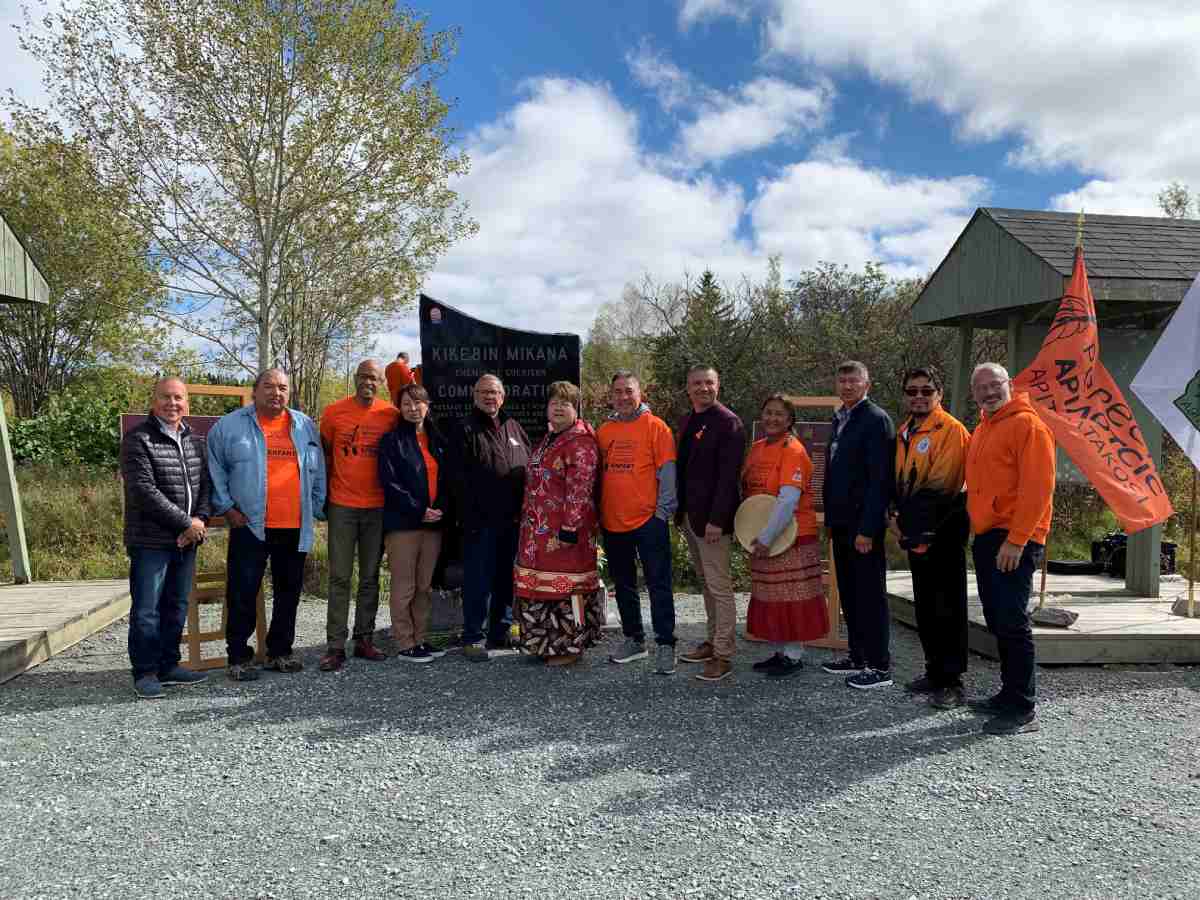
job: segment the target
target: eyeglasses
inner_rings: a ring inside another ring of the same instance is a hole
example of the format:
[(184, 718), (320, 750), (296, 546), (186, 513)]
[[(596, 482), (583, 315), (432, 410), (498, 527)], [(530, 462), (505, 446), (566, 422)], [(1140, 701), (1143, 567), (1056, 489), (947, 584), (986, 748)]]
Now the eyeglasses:
[(925, 397), (931, 397), (937, 393), (936, 389), (931, 387), (926, 386), (924, 387), (910, 387), (904, 389), (904, 393), (910, 397), (915, 397), (919, 395)]

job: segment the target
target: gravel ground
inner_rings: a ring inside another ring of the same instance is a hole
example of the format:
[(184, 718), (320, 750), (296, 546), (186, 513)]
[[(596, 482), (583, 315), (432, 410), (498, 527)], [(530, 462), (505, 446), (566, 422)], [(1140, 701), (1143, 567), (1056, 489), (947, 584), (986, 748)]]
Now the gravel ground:
[[(124, 653), (126, 627), (121, 622), (0, 689), (0, 898), (279, 897), (933, 897), (1198, 897), (1200, 880), (1200, 670), (1178, 666), (1041, 669), (1041, 732), (989, 739), (966, 710), (939, 714), (897, 688), (865, 694), (851, 691), (813, 665), (798, 677), (771, 682), (749, 671), (763, 648), (742, 642), (734, 678), (713, 686), (696, 681), (686, 665), (671, 679), (652, 675), (649, 663), (611, 666), (601, 646), (574, 670), (548, 670), (512, 657), (474, 665), (454, 653), (428, 666), (357, 661), (333, 676), (316, 670), (324, 632), (324, 604), (302, 603), (298, 640), (307, 669), (237, 685), (215, 672), (209, 682), (152, 704), (133, 698)], [(915, 633), (895, 625), (896, 677), (912, 677), (921, 659)], [(688, 596), (679, 601), (681, 639), (702, 636), (702, 604)], [(976, 695), (994, 690), (997, 666), (973, 656), (967, 686)]]

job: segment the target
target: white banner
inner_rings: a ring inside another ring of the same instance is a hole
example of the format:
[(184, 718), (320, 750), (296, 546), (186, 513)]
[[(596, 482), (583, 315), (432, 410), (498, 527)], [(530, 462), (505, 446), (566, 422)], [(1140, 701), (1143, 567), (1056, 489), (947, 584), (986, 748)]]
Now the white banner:
[(1143, 365), (1131, 383), (1132, 390), (1172, 436), (1196, 467), (1200, 469), (1200, 276), (1198, 276)]

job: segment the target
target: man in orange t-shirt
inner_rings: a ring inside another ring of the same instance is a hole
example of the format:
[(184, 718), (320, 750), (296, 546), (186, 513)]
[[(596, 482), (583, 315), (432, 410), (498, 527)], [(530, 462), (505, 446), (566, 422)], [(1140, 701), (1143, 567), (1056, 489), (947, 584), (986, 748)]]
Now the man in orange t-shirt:
[(409, 354), (403, 351), (398, 354), (396, 359), (387, 366), (385, 374), (389, 395), (394, 405), (397, 401), (399, 392), (405, 385), (413, 383), (421, 383), (418, 374), (409, 367)]
[(327, 612), (327, 650), (320, 662), (321, 671), (338, 671), (345, 663), (350, 590), (355, 558), (359, 560), (359, 580), (355, 607), (354, 656), (378, 662), (387, 656), (372, 644), (379, 602), (379, 574), (382, 556), (384, 492), (378, 477), (378, 445), (383, 436), (393, 429), (401, 417), (396, 407), (377, 396), (385, 376), (380, 363), (369, 359), (359, 364), (355, 376), (355, 394), (327, 406), (320, 417), (320, 430), (329, 482), (327, 515), (330, 576)]
[(668, 524), (676, 509), (675, 443), (669, 427), (642, 402), (639, 379), (630, 371), (619, 371), (612, 378), (610, 393), (614, 414), (596, 431), (602, 460), (600, 515), (609, 572), (613, 577), (625, 641), (621, 649), (609, 657), (612, 662), (622, 664), (646, 657), (643, 622), (637, 586), (637, 560), (640, 556), (651, 604), (651, 619), (657, 644), (656, 673), (665, 675), (675, 672), (675, 629), (670, 538)]

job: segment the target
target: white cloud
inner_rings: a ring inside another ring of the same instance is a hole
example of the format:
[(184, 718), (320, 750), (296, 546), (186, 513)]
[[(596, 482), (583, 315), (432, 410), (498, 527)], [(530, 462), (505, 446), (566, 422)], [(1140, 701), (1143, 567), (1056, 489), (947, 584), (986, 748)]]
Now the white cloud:
[[(765, 0), (767, 54), (789, 56), (828, 70), (857, 69), (906, 91), (915, 100), (932, 103), (956, 119), (961, 139), (1015, 138), (1019, 145), (1008, 161), (1013, 165), (1038, 170), (1068, 166), (1095, 177), (1088, 196), (1106, 199), (1107, 211), (1146, 211), (1143, 184), (1162, 186), (1174, 179), (1200, 184), (1200, 157), (1193, 152), (1200, 140), (1200, 54), (1195, 51), (1200, 28), (1200, 5), (1172, 0), (1061, 0), (1055, 4), (1032, 0), (967, 0), (952, 4), (905, 0), (882, 4), (869, 0)], [(721, 15), (724, 3), (684, 5), (692, 17)]]
[(697, 89), (689, 75), (650, 46), (648, 42), (643, 42), (636, 51), (630, 51), (626, 56), (626, 62), (635, 80), (641, 85), (654, 91), (662, 107), (669, 111), (676, 109), (694, 100)]
[[(0, 85), (5, 96), (10, 89), (18, 100), (43, 107), (47, 105), (48, 99), (41, 82), (43, 69), (39, 63), (19, 46), (19, 29), (26, 26), (22, 4), (14, 2), (0, 3), (0, 80)], [(56, 12), (61, 4), (55, 0), (50, 0), (45, 5), (44, 9), (40, 6), (30, 10), (36, 19), (43, 12)], [(7, 115), (0, 111), (0, 119), (7, 120)]]
[(743, 85), (735, 94), (712, 97), (701, 105), (698, 117), (681, 130), (682, 148), (687, 158), (696, 162), (716, 161), (769, 146), (782, 139), (818, 129), (824, 124), (834, 93), (828, 84), (806, 89), (773, 77), (762, 77)]
[(724, 17), (733, 17), (743, 21), (749, 16), (748, 4), (739, 0), (683, 0), (680, 6), (679, 19), (681, 27), (686, 28), (703, 21)]
[(1157, 203), (1157, 195), (1166, 185), (1160, 182), (1135, 179), (1113, 181), (1093, 179), (1078, 189), (1054, 196), (1050, 204), (1052, 209), (1070, 212), (1082, 211), (1086, 213), (1161, 216), (1162, 212)]

